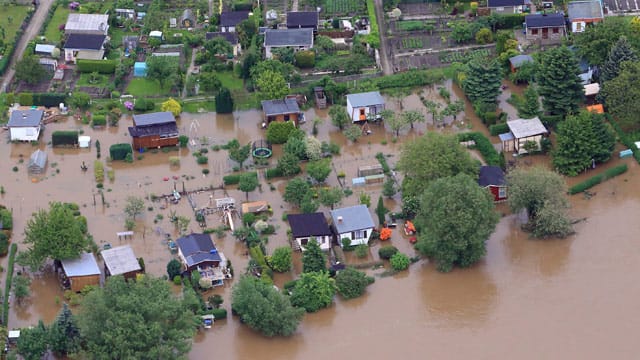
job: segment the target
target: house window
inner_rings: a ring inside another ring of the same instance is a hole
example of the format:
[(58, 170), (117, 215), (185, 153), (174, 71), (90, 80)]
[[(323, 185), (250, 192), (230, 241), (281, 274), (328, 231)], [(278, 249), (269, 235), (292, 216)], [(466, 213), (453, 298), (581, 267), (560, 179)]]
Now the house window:
[(26, 128), (26, 136), (35, 136), (35, 130), (32, 128)]
[(497, 7), (496, 10), (498, 12), (504, 12), (505, 8), (504, 10), (504, 7)]
[(534, 35), (538, 35), (538, 29), (531, 29), (531, 34)]
[(285, 115), (284, 116), (284, 121), (288, 121), (290, 120), (290, 116), (291, 115), (287, 114)]
[(309, 238), (301, 238), (300, 241), (301, 245), (306, 246), (309, 240)]
[(574, 31), (578, 32), (582, 32), (583, 30), (583, 24), (581, 22), (577, 22), (576, 24), (575, 22), (576, 30)]
[(501, 199), (506, 198), (507, 194), (506, 187), (499, 187), (498, 196)]
[(359, 230), (352, 233), (353, 237), (353, 239), (363, 239), (367, 237), (367, 231), (365, 230)]
[(553, 28), (552, 31), (553, 34), (558, 34), (559, 32), (559, 28), (555, 27), (557, 28)]
[(362, 108), (358, 111), (360, 111), (360, 116), (365, 116), (365, 110), (366, 109)]

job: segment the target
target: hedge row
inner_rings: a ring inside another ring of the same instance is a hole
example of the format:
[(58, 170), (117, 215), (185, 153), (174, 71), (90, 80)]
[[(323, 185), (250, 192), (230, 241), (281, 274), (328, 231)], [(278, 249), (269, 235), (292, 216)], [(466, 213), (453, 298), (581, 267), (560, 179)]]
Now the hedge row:
[(116, 60), (87, 60), (79, 59), (77, 62), (77, 67), (80, 72), (84, 73), (88, 73), (97, 72), (103, 74), (112, 74), (115, 72), (116, 64)]
[(31, 105), (50, 107), (58, 107), (60, 103), (66, 103), (67, 99), (67, 94), (61, 93), (31, 93), (26, 92), (18, 94), (18, 101), (21, 105), (26, 106), (33, 106)]
[(115, 144), (110, 147), (110, 156), (112, 160), (125, 160), (128, 154), (132, 154), (133, 152), (131, 144), (127, 143), (118, 143), (120, 144)]
[(441, 82), (444, 78), (444, 73), (442, 69), (430, 69), (428, 70), (410, 70), (406, 72), (396, 74), (372, 79), (364, 80), (365, 83), (372, 82), (375, 88), (380, 89), (404, 87), (412, 87), (432, 85)]
[[(17, 244), (13, 243), (10, 248), (9, 254), (9, 258), (7, 268), (7, 272), (5, 284), (5, 294), (10, 294), (14, 269), (14, 264), (15, 258), (17, 251)], [(3, 308), (2, 319), (3, 324), (7, 324), (9, 309), (9, 300), (10, 296), (4, 296), (3, 303)]]
[(500, 166), (501, 164), (500, 155), (495, 149), (492, 144), (486, 136), (479, 132), (466, 132), (458, 135), (459, 141), (462, 142), (473, 140), (475, 143), (475, 147), (481, 154), (488, 166), (489, 165)]
[(79, 131), (55, 131), (52, 135), (52, 146), (56, 146), (75, 145), (78, 143), (78, 139)]
[(623, 164), (606, 170), (604, 173), (593, 176), (584, 181), (577, 184), (573, 186), (569, 189), (569, 194), (573, 195), (574, 194), (582, 192), (602, 182), (626, 172), (628, 168), (626, 164)]
[[(232, 174), (223, 177), (223, 181), (224, 185), (234, 185), (239, 183), (240, 178), (241, 174)], [(251, 172), (251, 173), (257, 177), (257, 173), (255, 172)]]
[(508, 123), (497, 123), (499, 124), (494, 124), (489, 126), (489, 130), (491, 135), (493, 136), (497, 136), (501, 134), (510, 132), (510, 130), (507, 124)]

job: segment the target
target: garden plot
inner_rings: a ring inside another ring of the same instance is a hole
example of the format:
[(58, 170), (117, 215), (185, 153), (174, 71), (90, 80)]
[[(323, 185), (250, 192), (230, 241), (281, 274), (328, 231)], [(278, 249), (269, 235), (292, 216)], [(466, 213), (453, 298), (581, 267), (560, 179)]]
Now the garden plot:
[(366, 5), (365, 1), (361, 0), (325, 0), (324, 12), (328, 16), (345, 16), (347, 15), (352, 16), (356, 14), (363, 13), (366, 11)]

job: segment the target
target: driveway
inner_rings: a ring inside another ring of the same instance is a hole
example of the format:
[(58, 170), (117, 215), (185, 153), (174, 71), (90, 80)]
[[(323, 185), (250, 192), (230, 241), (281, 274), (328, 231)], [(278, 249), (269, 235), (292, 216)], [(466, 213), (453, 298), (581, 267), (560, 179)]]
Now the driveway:
[(46, 18), (48, 12), (55, 0), (40, 0), (40, 4), (33, 15), (26, 29), (18, 43), (15, 51), (11, 59), (8, 67), (2, 79), (2, 84), (0, 88), (0, 92), (5, 92), (15, 73), (14, 66), (21, 59), (29, 41), (39, 34), (40, 29)]

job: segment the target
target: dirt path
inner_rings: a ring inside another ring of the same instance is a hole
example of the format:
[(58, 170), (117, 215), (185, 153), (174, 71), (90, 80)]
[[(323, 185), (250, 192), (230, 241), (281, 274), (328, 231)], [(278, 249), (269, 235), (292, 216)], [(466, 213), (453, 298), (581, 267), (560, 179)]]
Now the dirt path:
[[(187, 94), (187, 85), (186, 78), (192, 73), (193, 73), (195, 66), (195, 60), (196, 54), (194, 53), (193, 52), (190, 61), (190, 63), (185, 76), (185, 82), (181, 96), (182, 99), (186, 98)], [(192, 51), (197, 51), (197, 48)]]
[(2, 84), (0, 88), (0, 92), (6, 92), (7, 87), (15, 74), (14, 65), (21, 59), (29, 41), (37, 35), (42, 25), (53, 2), (53, 0), (40, 0), (40, 4), (33, 15), (24, 33), (17, 45), (16, 50), (12, 57), (7, 70), (2, 80)]
[(299, 6), (299, 1), (297, 0), (293, 0), (292, 4), (292, 8), (291, 11), (296, 12), (300, 11), (298, 10)]
[(387, 33), (384, 20), (384, 14), (382, 0), (374, 0), (376, 16), (377, 20), (379, 29), (379, 33), (381, 37), (379, 55), (383, 73), (385, 75), (389, 75), (393, 74), (393, 71), (391, 63), (388, 57), (389, 53), (387, 47), (386, 41), (383, 34)]

